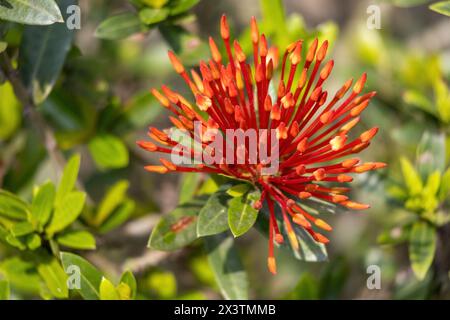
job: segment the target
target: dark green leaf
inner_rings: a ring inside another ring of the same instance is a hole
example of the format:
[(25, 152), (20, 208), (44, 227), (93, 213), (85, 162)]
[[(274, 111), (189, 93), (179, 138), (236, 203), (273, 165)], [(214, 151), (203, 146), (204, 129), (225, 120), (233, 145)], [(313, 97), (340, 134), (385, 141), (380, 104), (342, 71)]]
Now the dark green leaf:
[(436, 243), (437, 237), (435, 228), (427, 222), (423, 221), (417, 221), (413, 226), (410, 234), (409, 251), (409, 256), (411, 263), (412, 268), (415, 274), (419, 280), (423, 280), (426, 276), (427, 272), (430, 267), (433, 260), (436, 248)]
[(197, 173), (184, 173), (182, 179), (180, 191), (180, 196), (179, 203), (184, 203), (192, 199), (195, 194), (198, 190), (199, 184), (201, 177), (202, 176)]
[(229, 228), (228, 223), (228, 203), (227, 203), (230, 198), (223, 189), (211, 195), (205, 205), (200, 211), (198, 219), (197, 228), (197, 234), (199, 237), (217, 234), (225, 231)]
[(74, 289), (86, 300), (96, 300), (100, 299), (100, 294), (99, 290), (100, 286), (103, 276), (95, 267), (86, 260), (77, 255), (71, 253), (65, 252), (61, 252), (61, 260), (65, 270), (68, 272), (70, 268), (78, 267), (81, 273), (80, 285), (80, 289)]
[(68, 231), (58, 234), (57, 239), (56, 237), (58, 243), (66, 247), (77, 249), (87, 250), (91, 250), (96, 249), (96, 242), (94, 236), (90, 233), (86, 231)]
[(205, 204), (206, 200), (205, 197), (200, 197), (192, 200), (179, 206), (173, 211), (163, 217), (153, 230), (148, 245), (150, 248), (160, 250), (167, 250), (167, 251), (179, 249), (189, 244), (198, 238), (196, 230), (198, 215), (201, 209)]
[[(63, 66), (66, 56), (70, 49), (74, 34), (74, 30), (70, 30), (65, 24), (56, 24), (49, 26), (29, 26), (25, 27), (19, 52), (19, 70), (24, 83), (28, 89), (32, 92), (34, 101), (38, 104), (42, 102), (46, 99), (57, 79)], [(77, 4), (77, 0), (60, 0), (59, 4), (65, 17), (67, 16), (66, 11), (68, 6)]]
[(297, 300), (314, 300), (319, 299), (319, 283), (316, 278), (307, 272), (303, 272), (296, 286), (292, 292), (288, 295), (288, 299)]
[(216, 280), (221, 292), (225, 299), (237, 299), (239, 300), (248, 299), (248, 280), (246, 272), (243, 268), (238, 252), (234, 245), (234, 239), (228, 235), (224, 234), (220, 234), (209, 237), (205, 239), (205, 247), (207, 251), (209, 263), (214, 273)]
[(113, 169), (127, 167), (129, 159), (128, 151), (124, 143), (119, 138), (112, 135), (106, 134), (99, 134), (90, 141), (88, 145), (89, 150), (95, 162), (99, 168), (104, 169)]
[(54, 0), (4, 0), (0, 2), (0, 19), (26, 24), (37, 25), (49, 25), (58, 22), (62, 22), (64, 21), (58, 6)]
[(248, 231), (255, 223), (258, 215), (258, 210), (253, 207), (254, 202), (260, 198), (260, 191), (254, 191), (248, 193), (241, 197), (235, 197), (229, 201), (228, 216), (228, 222), (231, 230), (234, 236), (237, 237), (242, 235)]
[(136, 33), (144, 31), (145, 29), (137, 15), (132, 13), (123, 13), (115, 16), (110, 17), (103, 21), (98, 27), (95, 32), (95, 36), (99, 38), (111, 40), (117, 40), (126, 38)]

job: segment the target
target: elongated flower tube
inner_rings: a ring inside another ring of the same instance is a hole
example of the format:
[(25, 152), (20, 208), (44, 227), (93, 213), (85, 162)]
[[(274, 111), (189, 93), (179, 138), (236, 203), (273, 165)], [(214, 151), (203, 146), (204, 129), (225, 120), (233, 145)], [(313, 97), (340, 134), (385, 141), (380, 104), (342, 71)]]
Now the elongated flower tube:
[[(253, 203), (256, 210), (266, 205), (269, 211), (269, 239), (268, 270), (276, 274), (276, 263), (274, 255), (274, 242), (281, 244), (285, 241), (278, 225), (282, 220), (292, 248), (301, 250), (293, 225), (297, 225), (307, 231), (316, 242), (325, 244), (329, 242), (328, 238), (320, 232), (333, 230), (325, 221), (308, 212), (302, 202), (309, 198), (314, 198), (356, 210), (366, 209), (370, 206), (349, 199), (347, 194), (351, 189), (341, 185), (352, 181), (352, 175), (381, 168), (386, 164), (378, 162), (360, 163), (359, 159), (351, 157), (369, 146), (378, 129), (374, 127), (350, 139), (349, 132), (360, 122), (360, 115), (376, 92), (362, 93), (366, 78), (365, 72), (354, 84), (351, 78), (334, 94), (330, 94), (323, 87), (334, 66), (334, 60), (325, 61), (328, 45), (327, 41), (320, 43), (316, 38), (306, 49), (303, 41), (299, 40), (289, 45), (280, 60), (275, 48), (269, 46), (264, 34), (260, 35), (255, 18), (251, 20), (252, 57), (248, 58), (237, 41), (231, 42), (226, 16), (221, 17), (221, 35), (224, 45), (224, 56), (212, 37), (209, 41), (212, 58), (208, 61), (201, 61), (197, 69), (187, 70), (174, 53), (169, 51), (169, 58), (175, 70), (184, 80), (193, 95), (191, 102), (165, 85), (160, 90), (152, 89), (152, 93), (162, 105), (173, 113), (170, 119), (174, 126), (194, 143), (180, 143), (179, 136), (175, 137), (173, 129), (160, 130), (150, 127), (148, 135), (152, 141), (137, 141), (139, 146), (148, 151), (166, 154), (160, 164), (145, 166), (146, 170), (159, 173), (176, 172), (199, 172), (225, 175), (234, 178), (248, 181), (261, 190), (261, 198)], [(281, 68), (279, 78), (275, 80), (275, 69)], [(236, 132), (244, 134), (244, 139), (240, 139)]]

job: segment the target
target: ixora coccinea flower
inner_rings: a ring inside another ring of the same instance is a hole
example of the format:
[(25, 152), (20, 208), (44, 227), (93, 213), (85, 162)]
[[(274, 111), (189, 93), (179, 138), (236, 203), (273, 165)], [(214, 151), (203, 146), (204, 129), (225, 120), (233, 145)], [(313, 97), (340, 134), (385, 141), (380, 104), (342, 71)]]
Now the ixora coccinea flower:
[[(362, 163), (351, 156), (367, 148), (378, 129), (372, 128), (351, 139), (348, 132), (359, 123), (361, 113), (368, 105), (375, 92), (361, 94), (366, 80), (365, 73), (354, 83), (350, 78), (333, 96), (323, 89), (324, 82), (330, 76), (334, 63), (332, 59), (325, 63), (328, 41), (321, 43), (316, 39), (310, 44), (302, 60), (303, 41), (299, 40), (288, 46), (282, 58), (279, 80), (274, 80), (275, 70), (279, 63), (276, 51), (269, 47), (264, 34), (260, 35), (254, 17), (251, 22), (251, 36), (253, 47), (253, 66), (249, 62), (236, 39), (232, 44), (226, 17), (221, 18), (221, 33), (227, 57), (223, 57), (213, 39), (209, 39), (212, 60), (199, 63), (199, 70), (186, 70), (175, 54), (169, 51), (169, 58), (176, 72), (182, 77), (193, 94), (193, 104), (179, 94), (165, 86), (159, 91), (153, 88), (152, 92), (162, 105), (173, 113), (170, 119), (174, 126), (190, 138), (193, 144), (180, 143), (173, 135), (173, 128), (162, 131), (151, 127), (148, 134), (152, 141), (138, 141), (138, 145), (147, 151), (164, 153), (172, 159), (160, 158), (161, 164), (146, 166), (147, 171), (162, 173), (174, 171), (183, 172), (199, 172), (220, 174), (251, 183), (261, 191), (261, 197), (252, 204), (258, 211), (264, 204), (269, 210), (269, 244), (268, 267), (272, 273), (276, 273), (276, 264), (274, 254), (274, 242), (281, 244), (285, 239), (280, 231), (279, 220), (283, 223), (291, 245), (295, 250), (300, 248), (292, 223), (299, 225), (317, 242), (325, 244), (330, 241), (317, 230), (332, 231), (331, 227), (324, 221), (309, 213), (301, 202), (308, 198), (315, 198), (357, 210), (365, 209), (370, 206), (350, 200), (345, 194), (351, 190), (341, 184), (353, 181), (349, 174), (366, 172), (384, 167), (384, 163), (374, 162)], [(237, 132), (242, 134), (249, 139), (239, 139)], [(225, 147), (219, 141), (225, 140)]]

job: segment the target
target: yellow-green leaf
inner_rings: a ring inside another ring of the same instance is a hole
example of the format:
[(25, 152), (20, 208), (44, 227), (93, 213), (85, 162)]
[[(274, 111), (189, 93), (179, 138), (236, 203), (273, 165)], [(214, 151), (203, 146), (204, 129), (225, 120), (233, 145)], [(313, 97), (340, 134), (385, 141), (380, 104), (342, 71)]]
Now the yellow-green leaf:
[(409, 246), (409, 256), (411, 263), (412, 269), (419, 280), (423, 280), (433, 261), (436, 248), (436, 243), (437, 237), (435, 228), (427, 222), (423, 221), (416, 221), (414, 224), (410, 233)]

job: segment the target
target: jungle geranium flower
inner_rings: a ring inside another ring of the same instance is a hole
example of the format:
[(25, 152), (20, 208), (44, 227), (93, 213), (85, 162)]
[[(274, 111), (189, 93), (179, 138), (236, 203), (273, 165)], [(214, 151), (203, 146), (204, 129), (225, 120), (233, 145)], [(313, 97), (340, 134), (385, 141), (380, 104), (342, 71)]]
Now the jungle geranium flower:
[[(270, 212), (268, 268), (272, 273), (276, 273), (276, 264), (274, 254), (274, 242), (280, 243), (284, 242), (276, 216), (279, 211), (292, 247), (298, 250), (299, 244), (292, 226), (292, 222), (304, 228), (316, 242), (327, 244), (329, 240), (317, 230), (333, 230), (326, 222), (307, 212), (302, 203), (302, 199), (315, 198), (357, 210), (365, 209), (370, 206), (350, 200), (345, 194), (351, 189), (340, 184), (351, 182), (353, 178), (349, 174), (360, 173), (385, 167), (384, 163), (376, 162), (360, 163), (359, 159), (350, 157), (368, 147), (379, 128), (374, 127), (362, 133), (354, 139), (350, 139), (349, 132), (360, 120), (360, 115), (376, 92), (361, 94), (366, 80), (365, 73), (354, 83), (350, 78), (331, 98), (323, 87), (333, 68), (333, 60), (324, 62), (329, 42), (320, 43), (316, 38), (310, 45), (302, 62), (303, 40), (296, 41), (287, 47), (281, 61), (281, 74), (277, 84), (276, 96), (271, 96), (270, 89), (275, 82), (274, 71), (278, 64), (277, 50), (269, 47), (264, 34), (260, 35), (255, 18), (251, 19), (251, 36), (253, 48), (253, 66), (249, 62), (237, 40), (231, 43), (229, 29), (225, 15), (221, 20), (221, 35), (225, 48), (227, 61), (225, 62), (214, 40), (209, 38), (212, 60), (199, 63), (199, 71), (194, 69), (188, 72), (174, 53), (169, 51), (169, 58), (176, 72), (181, 75), (195, 98), (195, 104), (191, 105), (188, 100), (166, 86), (162, 86), (162, 92), (155, 89), (151, 91), (162, 105), (174, 114), (170, 119), (174, 126), (186, 132), (195, 140), (194, 122), (199, 122), (203, 130), (214, 130), (220, 134), (229, 129), (275, 130), (278, 155), (277, 171), (269, 175), (261, 173), (270, 164), (266, 161), (251, 163), (248, 141), (234, 149), (233, 159), (245, 159), (243, 163), (227, 163), (225, 154), (228, 149), (218, 156), (223, 160), (212, 164), (178, 165), (164, 158), (160, 159), (162, 165), (150, 165), (145, 168), (149, 171), (163, 173), (170, 171), (216, 173), (243, 180), (247, 180), (261, 190), (261, 198), (253, 204), (259, 210), (265, 202)], [(172, 139), (168, 130), (163, 131), (150, 127), (148, 134), (153, 141), (139, 141), (138, 145), (149, 152), (174, 153), (177, 142)], [(201, 152), (207, 152), (209, 144), (214, 137), (200, 138)], [(273, 142), (268, 133), (263, 145)], [(200, 152), (192, 147), (191, 155)], [(261, 152), (259, 143), (256, 153)], [(217, 156), (217, 150), (210, 153)], [(279, 206), (280, 210), (276, 211), (274, 206)]]

